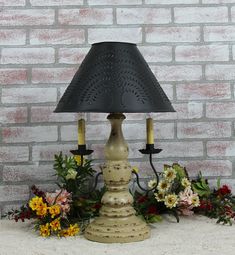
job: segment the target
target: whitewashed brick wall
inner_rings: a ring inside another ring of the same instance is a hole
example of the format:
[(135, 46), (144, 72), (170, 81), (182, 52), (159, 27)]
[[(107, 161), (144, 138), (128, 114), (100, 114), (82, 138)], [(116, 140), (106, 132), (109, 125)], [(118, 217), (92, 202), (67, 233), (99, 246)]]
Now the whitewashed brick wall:
[[(164, 150), (154, 158), (158, 171), (166, 163), (178, 162), (186, 166), (191, 176), (196, 176), (199, 170), (207, 177), (214, 179), (219, 176), (234, 186), (235, 174), (235, 100), (235, 0), (24, 0), (0, 0), (0, 65), (0, 128), (0, 210), (5, 211), (13, 205), (19, 205), (28, 198), (30, 185), (34, 183), (44, 188), (53, 188), (53, 156), (61, 150), (66, 153), (76, 147), (76, 114), (55, 114), (53, 111), (57, 103), (89, 49), (91, 43), (106, 40), (113, 40), (137, 43), (139, 48), (176, 109), (177, 113), (154, 113), (155, 122), (156, 146)], [(146, 159), (137, 151), (145, 145), (145, 114), (127, 114), (124, 129), (125, 136), (128, 140), (130, 149), (130, 161), (141, 168), (142, 177), (152, 175)], [(105, 118), (106, 114), (88, 114), (87, 119), (87, 138), (89, 147), (95, 149), (94, 158), (99, 158), (100, 163), (103, 158), (103, 146), (109, 134), (109, 125)]]

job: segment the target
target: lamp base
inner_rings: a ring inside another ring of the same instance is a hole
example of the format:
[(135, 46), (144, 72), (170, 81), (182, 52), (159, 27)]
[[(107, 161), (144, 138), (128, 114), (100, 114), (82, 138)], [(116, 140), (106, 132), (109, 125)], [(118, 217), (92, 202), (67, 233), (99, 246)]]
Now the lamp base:
[(150, 237), (150, 230), (146, 223), (140, 218), (136, 216), (136, 212), (132, 205), (133, 203), (133, 198), (128, 189), (128, 184), (131, 178), (131, 174), (132, 168), (126, 160), (115, 161), (109, 160), (102, 168), (103, 175), (105, 180), (107, 190), (102, 198), (102, 206), (100, 210), (100, 217), (97, 218), (89, 224), (85, 231), (85, 237), (90, 240), (98, 242), (109, 243), (122, 243), (140, 241)]
[(140, 241), (144, 240), (150, 237), (150, 232), (149, 228), (144, 221), (134, 215), (123, 218), (112, 218), (100, 217), (94, 220), (87, 228), (85, 232), (85, 237), (90, 240), (93, 241), (105, 243), (124, 243)]
[(140, 241), (150, 237), (150, 230), (146, 223), (140, 218), (136, 216), (136, 212), (132, 205), (133, 203), (133, 198), (129, 191), (128, 186), (131, 179), (132, 172), (132, 168), (127, 160), (128, 154), (128, 147), (124, 139), (121, 128), (122, 121), (126, 117), (122, 114), (110, 114), (108, 117), (111, 123), (112, 127), (110, 136), (105, 147), (105, 152), (106, 162), (102, 169), (104, 180), (107, 190), (104, 194), (101, 201), (102, 206), (99, 212), (100, 216), (90, 223), (85, 232), (85, 237), (90, 240), (98, 242), (109, 243), (122, 243)]

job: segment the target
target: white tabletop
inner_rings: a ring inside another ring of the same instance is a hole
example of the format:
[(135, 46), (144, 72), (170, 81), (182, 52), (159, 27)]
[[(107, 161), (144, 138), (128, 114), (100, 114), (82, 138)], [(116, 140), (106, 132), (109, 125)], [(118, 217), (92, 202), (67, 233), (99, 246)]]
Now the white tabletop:
[(124, 244), (106, 244), (91, 242), (80, 236), (60, 239), (56, 237), (42, 238), (36, 234), (29, 223), (15, 223), (14, 221), (0, 220), (0, 255), (71, 255), (75, 254), (84, 255), (130, 255), (134, 254), (145, 255), (222, 255), (235, 255), (235, 224), (231, 227), (216, 224), (215, 221), (202, 216), (181, 217), (181, 221), (177, 224), (172, 217), (165, 216), (165, 220), (152, 226), (151, 238), (147, 240), (140, 242)]

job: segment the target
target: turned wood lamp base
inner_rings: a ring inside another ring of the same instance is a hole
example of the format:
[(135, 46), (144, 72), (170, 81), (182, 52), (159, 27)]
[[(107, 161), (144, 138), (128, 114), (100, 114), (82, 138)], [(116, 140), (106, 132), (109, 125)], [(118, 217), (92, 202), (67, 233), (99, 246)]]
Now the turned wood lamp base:
[(132, 206), (133, 202), (133, 198), (128, 189), (128, 185), (131, 179), (132, 172), (132, 168), (127, 159), (128, 157), (128, 147), (124, 139), (121, 128), (122, 122), (126, 117), (120, 113), (113, 113), (108, 116), (112, 127), (110, 136), (105, 147), (105, 154), (106, 162), (102, 168), (105, 183), (107, 190), (102, 198), (102, 206), (100, 210), (100, 216), (89, 224), (85, 231), (85, 236), (88, 240), (105, 243), (125, 243), (145, 240), (150, 237), (150, 229), (144, 221), (135, 215), (137, 213)]

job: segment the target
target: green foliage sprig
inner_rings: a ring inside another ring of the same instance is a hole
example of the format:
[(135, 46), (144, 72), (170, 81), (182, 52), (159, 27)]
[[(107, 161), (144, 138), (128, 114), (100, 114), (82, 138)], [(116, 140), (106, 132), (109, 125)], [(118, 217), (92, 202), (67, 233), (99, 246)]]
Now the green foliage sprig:
[(72, 192), (74, 197), (75, 196), (80, 196), (82, 192), (83, 191), (87, 190), (88, 183), (90, 179), (94, 176), (95, 170), (93, 170), (92, 165), (92, 161), (90, 160), (83, 160), (83, 163), (81, 157), (82, 156), (70, 156), (64, 155), (64, 157), (61, 151), (58, 155), (55, 155), (54, 169), (57, 173), (54, 175), (58, 176), (58, 184), (59, 186), (63, 186), (68, 192)]
[(85, 222), (89, 222), (90, 218), (97, 216), (101, 205), (101, 199), (103, 195), (105, 189), (97, 189), (93, 192), (89, 194), (89, 184), (94, 178), (95, 171), (92, 166), (92, 160), (82, 159), (81, 156), (71, 156), (63, 155), (61, 151), (58, 155), (55, 155), (54, 169), (58, 178), (58, 183), (57, 183), (60, 187), (65, 189), (72, 194), (72, 203), (70, 212), (69, 217), (80, 221), (84, 226)]

